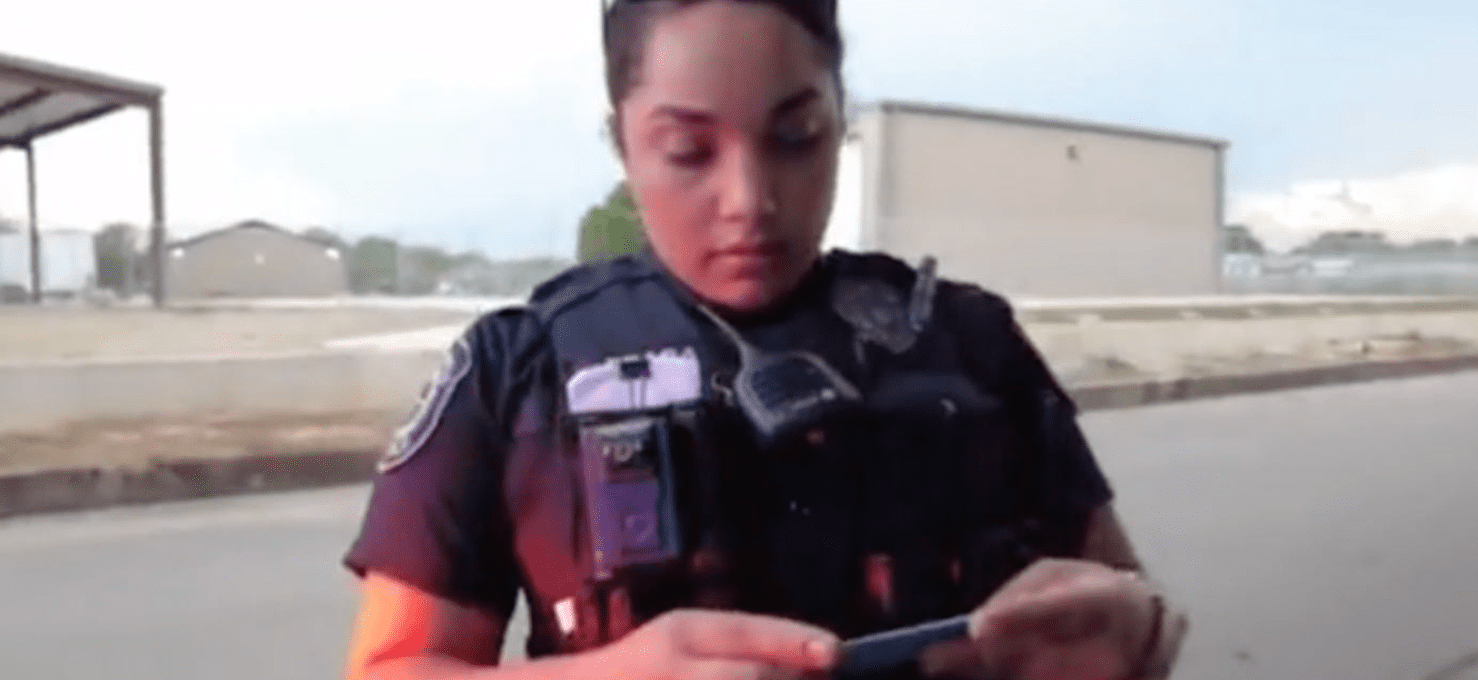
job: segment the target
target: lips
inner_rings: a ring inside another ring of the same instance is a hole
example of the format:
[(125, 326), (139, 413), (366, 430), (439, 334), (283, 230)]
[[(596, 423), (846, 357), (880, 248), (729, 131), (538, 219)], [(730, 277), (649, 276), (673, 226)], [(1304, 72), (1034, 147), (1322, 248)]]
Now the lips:
[(719, 256), (742, 258), (768, 259), (783, 256), (787, 248), (783, 242), (775, 241), (739, 244), (723, 248), (716, 251)]
[(785, 250), (784, 246), (766, 245), (755, 245), (725, 248), (719, 251), (715, 260), (729, 275), (744, 278), (764, 277), (774, 272), (776, 268), (782, 266), (785, 259)]

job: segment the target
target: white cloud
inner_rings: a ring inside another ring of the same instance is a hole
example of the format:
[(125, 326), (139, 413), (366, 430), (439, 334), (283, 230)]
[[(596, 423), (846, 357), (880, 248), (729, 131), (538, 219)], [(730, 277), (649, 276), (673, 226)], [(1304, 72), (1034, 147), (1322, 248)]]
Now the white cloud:
[[(597, 4), (592, 0), (421, 0), (413, 3), (289, 0), (223, 3), (178, 0), (45, 0), (7, 5), (3, 51), (165, 86), (169, 218), (177, 232), (187, 233), (251, 216), (295, 226), (426, 216), (468, 224), (496, 224), (493, 240), (515, 241), (531, 229), (569, 225), (618, 173), (596, 132), (606, 105), (601, 83)], [(1237, 37), (1289, 24), (1282, 4), (1186, 2), (1163, 0), (842, 0), (841, 13), (851, 52), (848, 69), (860, 95), (931, 99), (1138, 123), (1164, 109), (1166, 121), (1216, 122), (1206, 133), (1233, 136), (1233, 161), (1259, 154), (1224, 126), (1239, 120), (1269, 148), (1287, 146), (1339, 123), (1337, 117), (1318, 123), (1257, 118), (1262, 109), (1299, 111), (1309, 92), (1278, 91), (1284, 60), (1307, 57), (1270, 47), (1236, 54)], [(145, 122), (141, 113), (118, 114), (47, 139), (39, 147), (42, 220), (62, 226), (96, 227), (115, 218), (144, 223), (149, 213)], [(1370, 195), (1394, 230), (1426, 233), (1475, 213), (1460, 195), (1478, 196), (1465, 170), (1351, 184), (1357, 199)], [(1249, 196), (1233, 204), (1233, 213), (1300, 238), (1311, 225), (1340, 220), (1337, 205), (1303, 195)], [(1185, 103), (1209, 90), (1165, 92), (1168, 83), (1215, 82), (1248, 63), (1242, 99), (1206, 104)], [(0, 214), (23, 215), (24, 197), (18, 153), (0, 154)], [(1187, 80), (1145, 80), (1145, 74), (1178, 56), (1196, 64)], [(1379, 120), (1346, 137), (1388, 135), (1392, 121)], [(1271, 35), (1285, 46), (1316, 35), (1289, 30)], [(1356, 87), (1364, 74), (1335, 71), (1329, 77)], [(1432, 128), (1461, 129), (1457, 113)], [(1398, 122), (1418, 115), (1392, 109)], [(555, 234), (564, 250), (571, 231)], [(1228, 71), (1202, 73), (1208, 62)], [(1317, 9), (1304, 3), (1300, 22)], [(1310, 52), (1330, 47), (1313, 40)], [(334, 144), (312, 144), (314, 134)]]
[[(251, 215), (292, 223), (331, 222), (346, 209), (332, 187), (317, 186), (289, 168), (275, 167), (257, 145), (274, 130), (339, 121), (380, 121), (396, 115), (395, 125), (416, 128), (413, 100), (434, 99), (438, 106), (496, 111), (497, 102), (559, 87), (577, 94), (572, 101), (596, 122), (603, 107), (599, 88), (598, 15), (594, 4), (572, 0), (551, 2), (483, 3), (448, 0), (419, 0), (414, 6), (341, 0), (262, 0), (244, 5), (164, 0), (108, 1), (52, 0), (6, 8), (6, 52), (161, 85), (166, 88), (166, 168), (169, 221), (185, 233)], [(126, 112), (47, 138), (38, 144), (39, 190), (43, 223), (95, 227), (114, 218), (144, 223), (148, 218), (146, 122), (141, 112)], [(0, 213), (24, 214), (24, 185), (19, 154), (0, 154)]]
[(1329, 229), (1371, 230), (1385, 232), (1392, 241), (1403, 242), (1429, 238), (1462, 238), (1478, 234), (1478, 164), (1452, 164), (1384, 178), (1310, 181), (1297, 184), (1280, 194), (1253, 194), (1237, 197), (1228, 216), (1231, 221), (1245, 223), (1275, 248), (1286, 249), (1304, 242), (1321, 231)]

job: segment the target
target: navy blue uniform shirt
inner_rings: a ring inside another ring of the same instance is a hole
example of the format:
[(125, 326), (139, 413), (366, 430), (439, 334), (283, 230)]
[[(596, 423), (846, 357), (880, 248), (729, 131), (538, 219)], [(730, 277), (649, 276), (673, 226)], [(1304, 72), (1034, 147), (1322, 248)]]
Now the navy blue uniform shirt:
[[(344, 562), (358, 574), (373, 570), (440, 597), (484, 609), (507, 622), (520, 587), (530, 593), (534, 618), (529, 650), (534, 655), (553, 652), (555, 630), (538, 584), (540, 574), (569, 572), (541, 547), (564, 531), (575, 497), (568, 469), (555, 469), (557, 457), (516, 456), (515, 439), (556, 429), (537, 415), (551, 410), (522, 408), (528, 400), (546, 400), (561, 387), (548, 362), (549, 339), (532, 313), (515, 309), (488, 314), (473, 324), (449, 354), (445, 365), (423, 398), (420, 410), (399, 436), (375, 482), (362, 527)], [(964, 349), (967, 377), (999, 394), (1010, 415), (1026, 421), (1041, 393), (1055, 394), (1070, 413), (1049, 423), (1051, 430), (1030, 450), (1031, 475), (1015, 482), (1049, 520), (1048, 539), (1064, 556), (1076, 550), (1089, 513), (1111, 500), (1111, 489), (1071, 416), (1071, 402), (1021, 331), (1004, 299), (974, 286), (946, 280), (939, 283), (934, 323), (944, 324)], [(736, 323), (751, 342), (767, 349), (787, 349), (802, 338), (846, 373), (855, 355), (853, 337), (826, 301), (829, 269), (824, 263), (780, 309)], [(668, 277), (672, 294), (682, 297), (687, 293)]]

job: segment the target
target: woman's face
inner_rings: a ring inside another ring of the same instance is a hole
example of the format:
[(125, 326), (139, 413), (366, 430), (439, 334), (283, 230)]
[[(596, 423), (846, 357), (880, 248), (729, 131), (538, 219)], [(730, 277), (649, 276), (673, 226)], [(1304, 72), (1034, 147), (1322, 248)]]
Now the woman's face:
[(738, 312), (763, 308), (793, 289), (815, 261), (831, 207), (838, 149), (843, 127), (836, 84), (813, 37), (798, 23), (770, 5), (710, 0), (663, 14), (650, 29), (635, 86), (620, 105), (621, 148), (628, 181), (655, 253), (674, 274), (709, 303)]

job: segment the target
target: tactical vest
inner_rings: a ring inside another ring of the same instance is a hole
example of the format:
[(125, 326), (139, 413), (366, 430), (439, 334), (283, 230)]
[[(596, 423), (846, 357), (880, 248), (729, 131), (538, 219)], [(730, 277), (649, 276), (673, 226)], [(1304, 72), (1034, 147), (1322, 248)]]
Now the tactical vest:
[[(515, 514), (535, 513), (538, 525), (522, 524), (517, 533), (532, 589), (548, 601), (531, 601), (535, 628), (556, 631), (554, 640), (530, 644), (530, 654), (580, 651), (608, 642), (667, 609), (686, 606), (715, 607), (778, 614), (823, 625), (847, 637), (968, 611), (1033, 558), (1029, 512), (1016, 465), (1024, 434), (1007, 420), (1001, 398), (968, 377), (947, 318), (936, 319), (904, 348), (857, 340), (852, 356), (828, 356), (860, 389), (864, 402), (844, 419), (829, 423), (778, 449), (760, 447), (725, 386), (739, 362), (735, 348), (654, 267), (625, 259), (579, 271), (536, 292), (531, 305), (551, 350), (540, 375), (560, 388), (523, 404), (516, 422), (509, 485)], [(913, 270), (892, 258), (833, 253), (828, 262), (836, 280), (864, 276), (897, 287), (906, 297)], [(839, 334), (850, 329), (838, 316), (822, 314)]]

